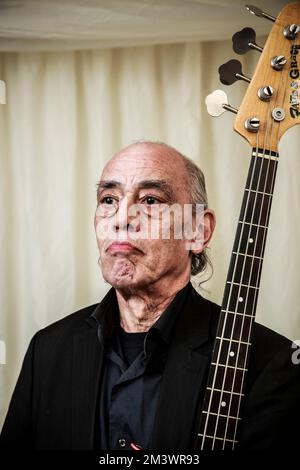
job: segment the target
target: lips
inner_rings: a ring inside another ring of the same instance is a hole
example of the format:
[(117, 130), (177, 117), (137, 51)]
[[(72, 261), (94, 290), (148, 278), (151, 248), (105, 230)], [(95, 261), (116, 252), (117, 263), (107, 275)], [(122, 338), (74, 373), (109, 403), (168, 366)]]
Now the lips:
[(125, 253), (136, 252), (140, 252), (142, 251), (135, 246), (128, 242), (112, 242), (107, 249), (108, 252), (113, 253)]

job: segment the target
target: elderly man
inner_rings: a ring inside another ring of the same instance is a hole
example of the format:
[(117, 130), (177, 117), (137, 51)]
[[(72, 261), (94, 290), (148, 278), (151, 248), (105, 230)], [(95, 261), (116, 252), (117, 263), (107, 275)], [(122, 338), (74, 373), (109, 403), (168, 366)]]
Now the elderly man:
[[(219, 312), (217, 305), (201, 297), (190, 284), (190, 275), (203, 271), (207, 262), (205, 249), (211, 238), (215, 224), (215, 214), (207, 208), (207, 199), (203, 174), (195, 164), (174, 149), (164, 144), (145, 142), (131, 145), (114, 156), (105, 167), (98, 186), (95, 226), (100, 255), (99, 262), (104, 278), (112, 287), (100, 304), (87, 307), (38, 332), (31, 341), (12, 399), (1, 437), (2, 448), (61, 449), (137, 449), (182, 450), (197, 448), (196, 437)], [(292, 363), (291, 342), (260, 325), (255, 325), (244, 416), (240, 428), (240, 449), (267, 449), (292, 446), (296, 441), (296, 424), (293, 420), (299, 418), (300, 367)], [(190, 221), (193, 229), (179, 232), (188, 222), (177, 215), (192, 204), (203, 208), (197, 223), (197, 213), (193, 209)], [(170, 207), (175, 208), (174, 212), (163, 217)], [(163, 235), (169, 228), (169, 236)]]

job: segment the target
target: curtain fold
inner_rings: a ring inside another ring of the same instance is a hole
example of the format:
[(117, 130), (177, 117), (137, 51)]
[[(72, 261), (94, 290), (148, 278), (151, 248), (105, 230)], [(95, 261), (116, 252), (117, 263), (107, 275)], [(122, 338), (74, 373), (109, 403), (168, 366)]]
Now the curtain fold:
[[(226, 89), (231, 105), (238, 107), (247, 85), (239, 82), (227, 89), (218, 82), (218, 66), (233, 57), (230, 41), (209, 43), (192, 43), (102, 50), (48, 53), (0, 53), (0, 79), (5, 80), (7, 88), (7, 105), (0, 105), (0, 202), (1, 218), (0, 231), (1, 253), (0, 287), (1, 295), (0, 340), (6, 341), (7, 365), (0, 365), (0, 390), (1, 424), (29, 340), (35, 331), (86, 305), (98, 302), (109, 287), (102, 279), (97, 263), (98, 255), (93, 228), (93, 215), (95, 208), (96, 183), (104, 165), (113, 154), (133, 141), (144, 139), (167, 142), (194, 160), (205, 172), (210, 205), (217, 215), (217, 226), (210, 250), (214, 271), (212, 278), (201, 287), (202, 294), (217, 302), (221, 302), (251, 151), (247, 143), (233, 131), (233, 116), (228, 113), (215, 120), (206, 113), (204, 102), (206, 94), (217, 88)], [(298, 208), (300, 163), (297, 150), (300, 145), (299, 128), (295, 127), (284, 136), (280, 145), (280, 159), (257, 313), (259, 321), (293, 339), (300, 339), (300, 257), (298, 247), (300, 220)], [(252, 75), (258, 56), (251, 52), (247, 58), (242, 58), (245, 75)]]

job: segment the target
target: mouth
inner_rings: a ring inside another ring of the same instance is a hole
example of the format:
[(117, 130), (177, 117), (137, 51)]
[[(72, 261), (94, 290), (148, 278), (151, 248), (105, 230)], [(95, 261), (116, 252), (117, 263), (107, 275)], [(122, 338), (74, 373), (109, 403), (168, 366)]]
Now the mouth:
[(135, 246), (128, 242), (124, 242), (114, 242), (109, 245), (106, 251), (107, 251), (112, 254), (122, 253), (126, 253), (137, 252), (142, 253), (142, 251)]

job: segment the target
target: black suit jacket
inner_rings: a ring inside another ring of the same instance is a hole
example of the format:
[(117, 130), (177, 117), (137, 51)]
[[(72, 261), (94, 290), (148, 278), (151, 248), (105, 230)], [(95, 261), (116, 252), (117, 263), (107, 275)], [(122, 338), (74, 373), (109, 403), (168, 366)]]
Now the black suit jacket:
[[(103, 361), (103, 352), (97, 336), (97, 326), (89, 317), (97, 306), (93, 305), (83, 309), (39, 331), (33, 338), (27, 351), (0, 438), (1, 448), (67, 449), (86, 450), (97, 448), (97, 401)], [(176, 324), (163, 375), (154, 429), (153, 450), (195, 450), (197, 430), (220, 308), (215, 304), (205, 299), (191, 287), (187, 300)], [(290, 448), (296, 447), (298, 439), (297, 427), (300, 423), (300, 365), (293, 364), (291, 342), (285, 338), (259, 324), (255, 324), (252, 352), (247, 381), (247, 394), (243, 418), (241, 422), (239, 448), (251, 450)]]

